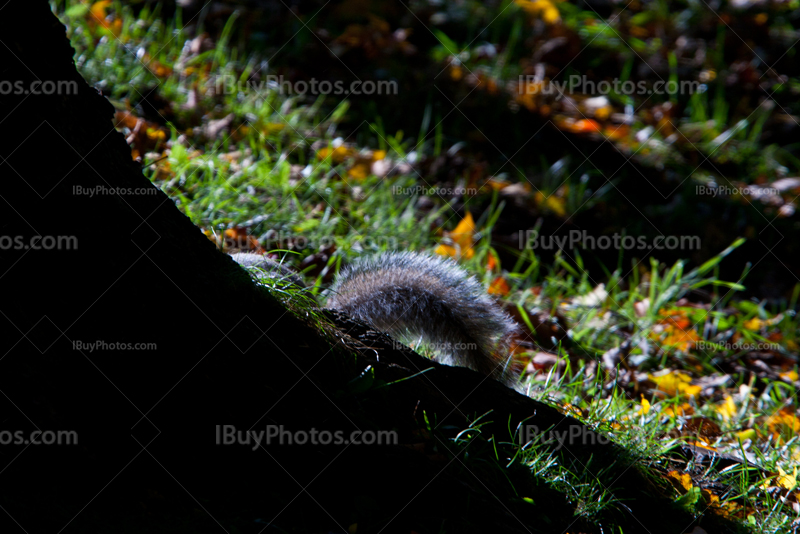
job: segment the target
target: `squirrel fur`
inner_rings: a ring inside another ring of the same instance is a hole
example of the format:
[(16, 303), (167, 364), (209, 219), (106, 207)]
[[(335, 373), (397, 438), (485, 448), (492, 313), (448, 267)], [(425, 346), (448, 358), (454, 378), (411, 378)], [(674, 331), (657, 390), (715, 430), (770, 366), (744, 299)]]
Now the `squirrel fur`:
[[(446, 364), (467, 367), (510, 385), (515, 377), (510, 365), (510, 341), (519, 330), (516, 324), (484, 290), (483, 286), (452, 260), (411, 252), (391, 252), (356, 260), (338, 274), (330, 291), (326, 307), (342, 312), (406, 343), (422, 340), (436, 352), (436, 361)], [(234, 259), (244, 266), (257, 267), (268, 273), (260, 275), (295, 280), (285, 266), (254, 254), (235, 254)]]
[(301, 277), (295, 272), (281, 263), (275, 261), (263, 255), (252, 253), (235, 253), (231, 255), (232, 259), (255, 275), (256, 279), (271, 279), (286, 285), (293, 284), (302, 287), (306, 287)]

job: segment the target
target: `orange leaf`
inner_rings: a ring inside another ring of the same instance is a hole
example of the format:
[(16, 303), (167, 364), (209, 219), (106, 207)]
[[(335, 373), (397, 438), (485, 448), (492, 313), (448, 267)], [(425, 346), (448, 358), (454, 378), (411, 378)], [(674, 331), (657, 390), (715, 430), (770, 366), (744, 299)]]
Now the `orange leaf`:
[(601, 132), (602, 130), (601, 126), (597, 121), (590, 119), (581, 119), (576, 122), (571, 126), (570, 130), (574, 133), (586, 133)]
[(127, 128), (131, 130), (135, 129), (140, 119), (139, 119), (129, 112), (127, 111), (116, 111), (114, 119), (117, 123), (117, 127), (121, 126)]
[(487, 261), (486, 267), (488, 271), (492, 271), (493, 270), (497, 267), (498, 263), (498, 261), (493, 252), (490, 252), (488, 256)]
[(455, 258), (462, 257), (468, 259), (472, 258), (474, 255), (473, 245), (475, 241), (474, 235), (476, 230), (474, 220), (469, 210), (465, 216), (459, 223), (453, 231), (445, 234), (452, 240), (453, 245), (442, 244), (435, 249), (435, 253), (440, 255), (453, 257)]
[(787, 439), (799, 433), (800, 433), (800, 420), (790, 408), (783, 408), (778, 412), (768, 417), (766, 421), (767, 427), (775, 439), (780, 443), (782, 437)]
[(449, 235), (455, 242), (463, 248), (471, 248), (474, 243), (474, 235), (476, 230), (474, 221), (470, 211), (468, 211), (465, 216), (456, 227)]
[(680, 330), (668, 327), (667, 330), (668, 334), (662, 341), (664, 345), (673, 347), (683, 352), (687, 352), (689, 348), (693, 346), (702, 339), (697, 333), (695, 329), (688, 331)]
[(91, 5), (89, 12), (91, 17), (89, 20), (90, 26), (95, 25), (93, 26), (99, 25), (108, 30), (114, 35), (118, 36), (122, 28), (122, 22), (119, 18), (114, 18), (109, 22), (107, 19), (106, 9), (113, 3), (109, 0), (101, 0)]
[(511, 182), (492, 177), (487, 180), (487, 184), (494, 190), (498, 191), (503, 189), (511, 185)]
[(370, 166), (365, 162), (357, 163), (347, 171), (348, 175), (353, 178), (360, 180), (366, 178), (369, 174), (370, 170)]
[(488, 289), (488, 294), (494, 294), (504, 296), (508, 295), (510, 292), (510, 288), (505, 278), (501, 277), (496, 277)]
[(248, 234), (247, 228), (227, 228), (224, 233), (225, 243), (225, 249), (236, 249), (252, 251), (260, 251), (261, 248), (257, 239)]
[(609, 125), (604, 129), (603, 134), (609, 139), (613, 141), (617, 141), (626, 137), (630, 136), (630, 128), (626, 125)]
[(334, 163), (340, 163), (353, 153), (352, 151), (343, 145), (341, 145), (333, 149), (326, 147), (321, 148), (316, 155), (319, 160), (324, 160), (330, 157)]

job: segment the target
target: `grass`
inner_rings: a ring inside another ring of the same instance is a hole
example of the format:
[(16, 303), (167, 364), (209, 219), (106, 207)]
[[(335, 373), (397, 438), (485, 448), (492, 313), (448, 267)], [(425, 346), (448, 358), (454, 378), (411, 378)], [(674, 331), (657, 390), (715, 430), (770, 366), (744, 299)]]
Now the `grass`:
[[(748, 272), (732, 282), (719, 279), (720, 266), (741, 241), (693, 269), (683, 260), (668, 265), (652, 258), (609, 267), (590, 274), (580, 254), (555, 253), (551, 261), (529, 249), (518, 250), (492, 241), (493, 229), (503, 221), (513, 197), (501, 195), (517, 170), (498, 173), (484, 183), (473, 183), (467, 170), (442, 186), (475, 186), (477, 194), (471, 196), (421, 190), (433, 186), (419, 162), (457, 156), (457, 132), (447, 131), (431, 105), (418, 117), (419, 135), (388, 131), (380, 115), (367, 118), (358, 128), (359, 144), (351, 142), (353, 113), (348, 102), (283, 95), (266, 84), (253, 91), (220, 91), (220, 80), (264, 80), (263, 55), (231, 43), (238, 21), (232, 16), (218, 36), (197, 40), (183, 29), (180, 19), (162, 20), (158, 9), (59, 3), (55, 7), (66, 23), (80, 72), (116, 104), (118, 128), (128, 136), (148, 178), (165, 192), (190, 219), (225, 250), (272, 251), (304, 274), (310, 288), (301, 289), (275, 281), (264, 282), (296, 315), (314, 315), (325, 288), (342, 264), (360, 255), (387, 250), (434, 250), (437, 244), (460, 244), (462, 264), (492, 289), (528, 330), (532, 341), (520, 342), (514, 359), (526, 368), (522, 383), (531, 396), (560, 407), (629, 449), (679, 502), (701, 513), (709, 507), (758, 527), (760, 532), (789, 532), (798, 496), (791, 483), (800, 459), (800, 421), (797, 416), (798, 284), (788, 302), (741, 299)], [(737, 110), (719, 83), (685, 98), (685, 115), (644, 143), (632, 141), (649, 120), (637, 114), (628, 135), (611, 139), (617, 148), (653, 165), (673, 165), (679, 170), (696, 155), (710, 162), (695, 173), (698, 182), (721, 180), (718, 165), (734, 164), (733, 176), (752, 184), (755, 175), (783, 176), (798, 166), (791, 147), (761, 144), (762, 135), (774, 118), (775, 106), (763, 105)], [(525, 52), (522, 17), (534, 8), (506, 3), (501, 8), (485, 9), (482, 3), (469, 2), (444, 13), (448, 20), (470, 20), (470, 25), (442, 25), (430, 53), (454, 80), (460, 67), (502, 83), (522, 74), (519, 60)], [(530, 175), (526, 201), (567, 221), (612, 199), (617, 182), (598, 180), (603, 172), (580, 163), (577, 155), (543, 162)], [(577, 517), (590, 522), (612, 515), (619, 505), (604, 485), (556, 462), (546, 447), (518, 446), (512, 462), (566, 495)], [(622, 55), (621, 81), (627, 80), (639, 55), (655, 53), (665, 44), (624, 33), (619, 22), (564, 2), (556, 4), (561, 18), (594, 53), (581, 59), (600, 67), (607, 54)], [(762, 470), (704, 468), (687, 486), (672, 485), (670, 451), (688, 442), (726, 453), (750, 456)], [(691, 1), (674, 14), (666, 2), (652, 2), (626, 22), (625, 31), (675, 20), (686, 26), (707, 15)], [(442, 445), (460, 450), (474, 446), (475, 471), (490, 477), (505, 477), (504, 457), (485, 463), (488, 448), (478, 440), (480, 424)], [(475, 39), (484, 21), (496, 15), (490, 42), (504, 42), (499, 59), (482, 56)], [(453, 230), (469, 210), (476, 222), (466, 241)], [(611, 107), (636, 103), (629, 95), (611, 95)], [(719, 429), (709, 434), (697, 431), (697, 421), (711, 422)], [(670, 55), (669, 76), (676, 77), (678, 61)], [(721, 28), (716, 41), (723, 43), (731, 37)], [(769, 349), (754, 351), (745, 347), (761, 344)], [(542, 113), (542, 101), (527, 108)], [(537, 363), (536, 353), (554, 357)], [(561, 129), (580, 137), (572, 125)]]

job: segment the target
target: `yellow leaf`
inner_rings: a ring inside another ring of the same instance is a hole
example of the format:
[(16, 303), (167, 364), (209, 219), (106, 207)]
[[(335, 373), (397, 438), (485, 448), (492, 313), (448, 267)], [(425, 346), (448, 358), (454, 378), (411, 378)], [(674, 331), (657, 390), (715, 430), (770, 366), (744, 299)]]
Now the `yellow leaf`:
[(642, 395), (641, 398), (641, 402), (642, 406), (638, 413), (642, 415), (646, 415), (650, 410), (651, 406), (649, 401)]
[(471, 246), (473, 242), (475, 230), (476, 230), (473, 217), (469, 211), (468, 211), (464, 217), (450, 234), (451, 237), (462, 246)]
[(780, 378), (792, 382), (797, 381), (799, 377), (797, 371), (795, 370), (791, 370), (791, 371), (779, 373)]
[(754, 440), (757, 436), (755, 429), (747, 429), (736, 433), (735, 434), (739, 442), (743, 442), (747, 440)]
[(688, 403), (684, 403), (680, 405), (673, 407), (668, 407), (663, 410), (662, 413), (670, 417), (689, 415), (694, 414), (694, 410), (692, 406)]
[(682, 393), (686, 394), (687, 396), (694, 397), (698, 396), (702, 389), (701, 386), (693, 385), (687, 385), (682, 388)]
[(594, 115), (598, 120), (604, 120), (608, 118), (611, 114), (613, 110), (610, 106), (604, 106), (595, 110)]
[(450, 257), (457, 257), (457, 252), (455, 248), (448, 245), (442, 245), (437, 246), (433, 253), (440, 255)]
[(560, 15), (556, 6), (549, 0), (515, 0), (515, 3), (521, 7), (525, 12), (535, 17), (541, 17), (547, 24), (554, 24), (560, 20)]
[(675, 470), (668, 472), (667, 477), (675, 482), (680, 487), (687, 491), (691, 490), (693, 486), (690, 474), (685, 473), (681, 473)]
[(562, 217), (566, 215), (565, 199), (552, 194), (546, 197), (543, 192), (539, 191), (534, 195), (534, 199), (537, 205), (547, 211), (550, 211)]
[(792, 476), (785, 473), (782, 468), (778, 466), (779, 475), (777, 477), (776, 481), (777, 485), (785, 489), (790, 490), (794, 488), (797, 484), (797, 468), (795, 465), (794, 470)]
[(542, 19), (548, 24), (554, 24), (560, 20), (560, 14), (558, 10), (555, 6), (552, 5), (545, 8), (542, 14)]
[(167, 136), (165, 132), (158, 128), (153, 128), (147, 127), (146, 134), (149, 139), (157, 141), (161, 141), (165, 140)]
[(467, 259), (471, 259), (474, 255), (474, 251), (472, 248), (462, 249), (458, 249), (452, 246), (443, 244), (438, 246), (434, 251), (434, 253), (440, 255), (450, 257), (457, 259), (461, 257)]
[(658, 376), (648, 373), (648, 377), (656, 386), (658, 390), (663, 392), (670, 396), (675, 396), (678, 394), (683, 394), (694, 397), (700, 392), (701, 387), (690, 384), (691, 378), (689, 375), (679, 372), (669, 372)]
[(728, 421), (736, 415), (737, 409), (735, 405), (731, 396), (727, 396), (722, 404), (716, 407), (717, 410), (725, 421)]
[(743, 327), (749, 330), (756, 331), (760, 330), (764, 324), (762, 320), (757, 317), (753, 317), (753, 318), (749, 320), (744, 322)]

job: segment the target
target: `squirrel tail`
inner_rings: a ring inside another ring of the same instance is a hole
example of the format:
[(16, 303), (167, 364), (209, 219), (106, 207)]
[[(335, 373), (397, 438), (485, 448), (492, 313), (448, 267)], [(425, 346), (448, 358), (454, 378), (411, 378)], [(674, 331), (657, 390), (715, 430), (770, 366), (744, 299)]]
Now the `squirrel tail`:
[(439, 362), (467, 367), (510, 385), (514, 377), (510, 365), (510, 340), (520, 330), (516, 324), (484, 290), (481, 284), (453, 261), (411, 252), (398, 252), (357, 260), (338, 275), (327, 303), (328, 308), (341, 311), (401, 340), (411, 342), (421, 339), (432, 346)]

